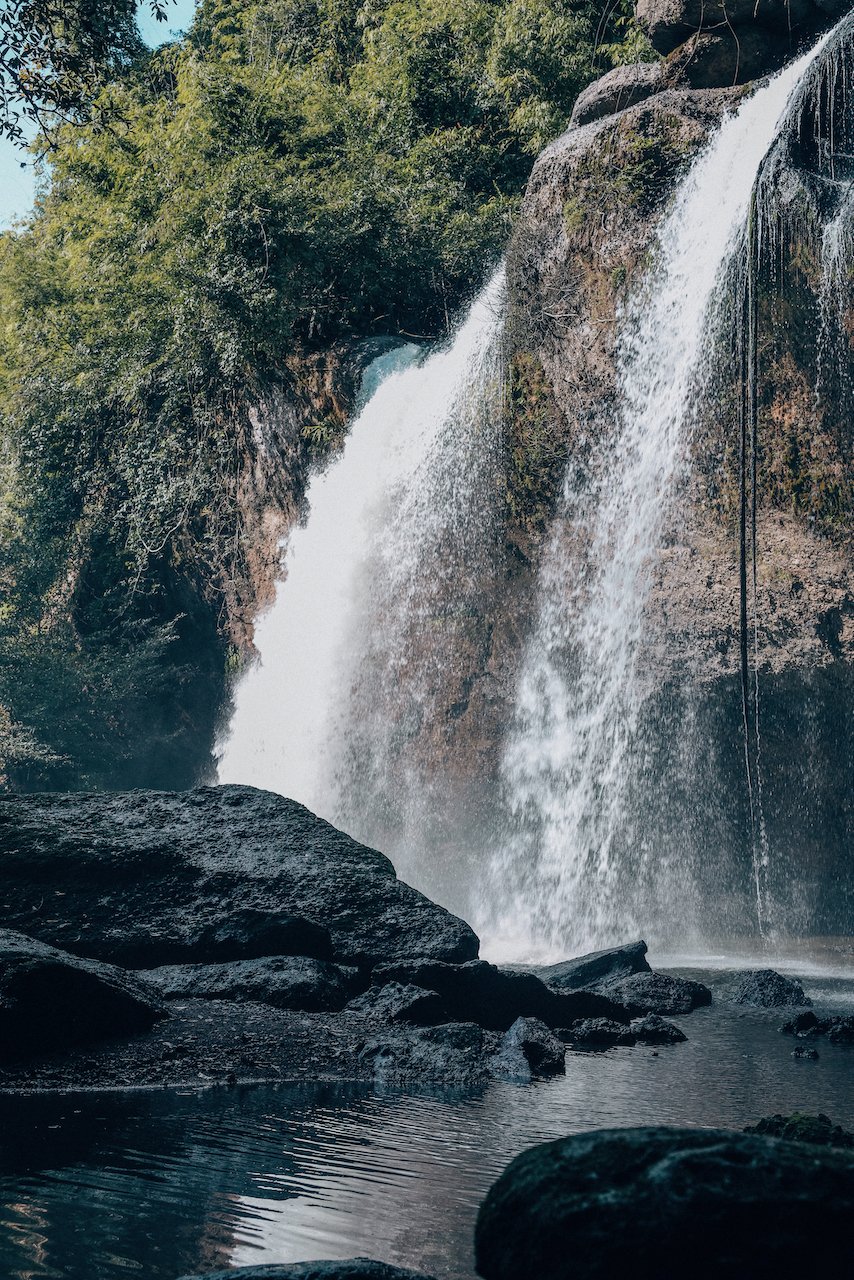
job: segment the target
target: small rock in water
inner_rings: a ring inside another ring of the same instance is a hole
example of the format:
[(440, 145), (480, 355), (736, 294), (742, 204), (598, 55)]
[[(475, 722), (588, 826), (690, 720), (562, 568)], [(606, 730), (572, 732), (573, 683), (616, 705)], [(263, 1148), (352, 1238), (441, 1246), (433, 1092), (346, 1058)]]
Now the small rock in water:
[(614, 1046), (633, 1046), (637, 1038), (633, 1031), (624, 1025), (604, 1018), (579, 1020), (561, 1032), (563, 1039), (575, 1048), (598, 1048)]
[(788, 978), (770, 969), (743, 972), (732, 976), (736, 984), (731, 997), (733, 1003), (768, 1008), (791, 1006), (809, 1006), (812, 1002), (805, 994), (801, 983), (795, 979)]
[(841, 1045), (849, 1045), (854, 1044), (854, 1015), (831, 1020), (827, 1030), (827, 1038), (830, 1043)]
[(544, 1023), (534, 1018), (519, 1017), (503, 1036), (496, 1053), (490, 1063), (491, 1072), (499, 1077), (504, 1075), (519, 1079), (560, 1074), (565, 1071), (565, 1046)]
[(655, 1014), (649, 1014), (644, 1017), (631, 1022), (631, 1031), (639, 1043), (646, 1044), (672, 1044), (686, 1042), (687, 1036), (676, 1025)]
[(711, 991), (701, 983), (652, 972), (636, 974), (607, 984), (607, 995), (618, 1001), (633, 1018), (649, 1013), (667, 1016), (687, 1014), (697, 1008), (710, 1004), (712, 1000)]
[(575, 990), (595, 987), (604, 982), (612, 982), (635, 974), (652, 972), (646, 959), (647, 944), (642, 940), (622, 946), (599, 951), (549, 966), (540, 966), (535, 969), (537, 976), (556, 991)]
[(782, 1034), (790, 1035), (803, 1038), (821, 1034), (826, 1030), (812, 1010), (808, 1010), (785, 1022), (780, 1029)]
[(815, 1115), (797, 1112), (788, 1117), (778, 1114), (762, 1118), (756, 1125), (746, 1127), (744, 1132), (782, 1138), (788, 1141), (798, 1141), (821, 1146), (854, 1147), (854, 1135), (834, 1124), (828, 1116), (822, 1113)]
[(818, 1060), (819, 1056), (818, 1051), (814, 1048), (808, 1046), (800, 1045), (792, 1051), (791, 1057), (794, 1059), (799, 1059)]

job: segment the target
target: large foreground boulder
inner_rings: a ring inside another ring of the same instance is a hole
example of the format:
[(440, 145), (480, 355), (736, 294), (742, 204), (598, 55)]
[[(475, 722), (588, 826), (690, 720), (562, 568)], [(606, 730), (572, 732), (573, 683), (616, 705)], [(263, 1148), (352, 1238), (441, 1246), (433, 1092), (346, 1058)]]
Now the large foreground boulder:
[(621, 1005), (606, 996), (586, 991), (560, 993), (553, 990), (532, 973), (501, 969), (482, 960), (453, 965), (421, 958), (377, 967), (371, 977), (376, 986), (394, 982), (435, 992), (440, 996), (450, 1021), (470, 1021), (490, 1030), (505, 1031), (520, 1017), (537, 1018), (551, 1028), (567, 1026), (580, 1019), (601, 1017), (628, 1024), (629, 1016)]
[(166, 1014), (158, 993), (153, 987), (112, 966), (94, 961), (80, 959), (19, 933), (3, 928), (0, 932), (0, 1062), (10, 1062), (42, 1053), (105, 1039), (143, 1033)]
[(850, 1226), (854, 1203), (854, 1159), (844, 1152), (721, 1130), (640, 1128), (584, 1133), (533, 1148), (515, 1159), (490, 1191), (480, 1210), (476, 1230), (476, 1266), (484, 1280), (610, 1280), (623, 1274), (637, 1280), (719, 1280), (723, 1276), (765, 1278), (813, 1274), (825, 1267), (831, 1275), (848, 1274), (854, 1261), (854, 1239)]
[(181, 1280), (254, 1280), (431, 1280), (425, 1274), (364, 1258), (346, 1260), (318, 1261), (277, 1265), (271, 1264), (204, 1273), (204, 1276), (184, 1276)]
[(256, 958), (262, 945), (270, 954), (293, 949), (289, 936), (316, 959), (329, 958), (329, 934), (334, 960), (366, 967), (413, 953), (444, 961), (464, 961), (477, 956), (478, 940), (468, 925), (398, 880), (387, 857), (354, 841), (292, 800), (249, 787), (224, 785), (180, 793), (144, 791), (91, 795), (16, 795), (0, 798), (0, 858), (3, 868), (0, 922), (78, 954), (138, 968)]

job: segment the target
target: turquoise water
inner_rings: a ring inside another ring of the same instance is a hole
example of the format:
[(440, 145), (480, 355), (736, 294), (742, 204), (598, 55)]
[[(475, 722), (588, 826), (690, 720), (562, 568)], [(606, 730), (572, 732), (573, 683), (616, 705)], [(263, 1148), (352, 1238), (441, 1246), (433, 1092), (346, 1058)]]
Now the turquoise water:
[[(689, 1042), (654, 1052), (647, 1048), (615, 1049), (599, 1055), (568, 1053), (566, 1077), (527, 1086), (499, 1084), (468, 1092), (378, 1092), (366, 1087), (320, 1084), (313, 1086), (0, 1098), (0, 1276), (14, 1280), (116, 1280), (120, 1277), (173, 1280), (184, 1272), (279, 1261), (366, 1254), (449, 1278), (472, 1276), (471, 1240), (477, 1208), (490, 1184), (515, 1154), (534, 1143), (583, 1129), (640, 1123), (742, 1126), (774, 1111), (824, 1111), (837, 1122), (854, 1129), (854, 1050), (818, 1043), (818, 1062), (792, 1060), (793, 1041), (778, 1034), (783, 1015), (720, 1006), (679, 1019)], [(822, 1010), (850, 1012), (854, 1006), (854, 980), (816, 975), (804, 981)]]

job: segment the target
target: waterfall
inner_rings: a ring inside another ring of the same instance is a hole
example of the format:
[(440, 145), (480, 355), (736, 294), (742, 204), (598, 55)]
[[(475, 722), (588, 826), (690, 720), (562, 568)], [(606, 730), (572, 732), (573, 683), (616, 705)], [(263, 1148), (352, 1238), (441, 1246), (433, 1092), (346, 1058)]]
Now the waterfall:
[(823, 44), (789, 66), (730, 115), (684, 178), (658, 234), (656, 263), (621, 315), (617, 360), (620, 401), (614, 432), (594, 445), (593, 478), (580, 493), (571, 470), (542, 572), (537, 621), (523, 661), (514, 718), (504, 752), (503, 775), (509, 812), (507, 832), (493, 870), (493, 887), (483, 923), (496, 951), (565, 955), (612, 942), (649, 925), (651, 916), (683, 920), (679, 894), (683, 881), (674, 857), (644, 838), (642, 777), (646, 747), (640, 725), (655, 657), (643, 624), (658, 554), (688, 460), (693, 405), (701, 395), (728, 263), (742, 244), (751, 194), (763, 159), (776, 134), (794, 89)]
[(447, 615), (465, 608), (477, 562), (491, 535), (490, 475), (500, 441), (501, 344), (504, 273), (500, 268), (476, 300), (452, 341), (423, 360), (411, 345), (383, 357), (368, 370), (365, 402), (341, 450), (310, 480), (305, 521), (292, 531), (283, 550), (283, 576), (273, 606), (257, 623), (255, 641), (259, 657), (236, 688), (232, 720), (220, 750), (219, 780), (252, 784), (286, 794), (364, 839), (376, 841), (379, 822), (406, 822), (407, 787), (394, 780), (394, 750), (428, 712), (431, 693), (449, 666)]

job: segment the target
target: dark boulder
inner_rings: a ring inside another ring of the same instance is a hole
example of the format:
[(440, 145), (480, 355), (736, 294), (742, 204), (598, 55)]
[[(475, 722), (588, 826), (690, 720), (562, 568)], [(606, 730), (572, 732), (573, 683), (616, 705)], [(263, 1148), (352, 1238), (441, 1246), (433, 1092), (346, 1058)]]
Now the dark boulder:
[(532, 973), (501, 969), (485, 961), (476, 961), (455, 965), (421, 959), (377, 967), (372, 976), (375, 986), (394, 981), (438, 992), (451, 1020), (463, 1022), (472, 1021), (490, 1030), (505, 1031), (520, 1017), (538, 1018), (550, 1027), (561, 1027), (586, 1017), (607, 1017), (626, 1024), (629, 1019), (624, 1010), (612, 999), (587, 991), (559, 993), (551, 989)]
[(765, 969), (733, 974), (730, 980), (730, 998), (733, 1003), (765, 1008), (809, 1006), (812, 1002), (805, 994), (801, 983), (794, 979), (788, 978), (770, 969)]
[[(817, 12), (812, 0), (636, 0), (636, 17), (656, 50), (666, 55), (699, 31), (718, 31), (736, 28), (740, 31), (753, 28), (769, 36), (786, 36), (798, 30), (808, 31), (816, 29), (827, 21)], [(829, 4), (841, 4), (843, 0), (825, 0)]]
[(798, 1014), (793, 1018), (784, 1023), (780, 1029), (782, 1034), (790, 1035), (801, 1038), (811, 1037), (823, 1033), (826, 1029), (813, 1011), (811, 1009)]
[(711, 1003), (712, 997), (710, 990), (699, 982), (656, 973), (639, 973), (607, 984), (604, 989), (610, 997), (624, 1006), (632, 1017), (653, 1013), (666, 1016), (683, 1015)]
[(791, 1052), (791, 1057), (794, 1059), (819, 1060), (819, 1054), (815, 1048), (804, 1045), (799, 1045)]
[(502, 1037), (497, 1052), (489, 1063), (493, 1075), (517, 1079), (527, 1079), (565, 1073), (565, 1046), (545, 1024), (534, 1018), (518, 1018)]
[(663, 75), (668, 81), (684, 84), (693, 89), (710, 89), (743, 85), (781, 68), (794, 50), (788, 34), (774, 34), (757, 27), (734, 28), (724, 27), (719, 30), (696, 34), (673, 51), (666, 60)]
[(411, 985), (390, 983), (380, 987), (372, 987), (349, 1002), (346, 1011), (388, 1023), (401, 1023), (423, 1026), (434, 1026), (450, 1020), (441, 997), (435, 992)]
[(275, 957), (210, 964), (167, 966), (140, 972), (165, 998), (207, 999), (257, 1002), (281, 1009), (314, 1012), (332, 1012), (342, 1009), (358, 988), (358, 970), (304, 957)]
[[(289, 799), (249, 787), (223, 786), (178, 793), (144, 791), (90, 795), (13, 795), (0, 798), (0, 855), (4, 871), (0, 903), (0, 922), (75, 953), (138, 968), (224, 960), (253, 958), (282, 929), (284, 946), (292, 950), (289, 932), (302, 930), (303, 946), (328, 954), (324, 932), (331, 934), (334, 959), (364, 967), (414, 953), (455, 963), (477, 956), (478, 939), (466, 924), (398, 880), (387, 857), (360, 844)], [(284, 925), (290, 916), (310, 927)]]
[(391, 1027), (386, 1033), (379, 1031), (353, 1048), (361, 1072), (368, 1070), (377, 1083), (388, 1086), (399, 1086), (418, 1080), (455, 1087), (485, 1084), (491, 1076), (489, 1063), (498, 1046), (497, 1036), (472, 1023), (452, 1023), (426, 1028)]
[(181, 1277), (181, 1280), (432, 1280), (424, 1274), (364, 1258), (346, 1260), (318, 1261), (277, 1265), (273, 1264), (235, 1268), (226, 1271), (206, 1272), (202, 1275)]
[(138, 1034), (148, 1030), (166, 1014), (157, 991), (142, 980), (110, 965), (76, 957), (16, 932), (0, 929), (0, 1061), (5, 1062), (101, 1040)]
[(559, 991), (583, 989), (618, 980), (639, 973), (652, 973), (646, 958), (647, 946), (643, 940), (621, 946), (599, 951), (549, 966), (538, 966), (535, 971), (536, 975), (554, 989)]
[(723, 1130), (640, 1128), (584, 1133), (532, 1148), (515, 1159), (487, 1195), (478, 1215), (475, 1242), (477, 1271), (486, 1280), (610, 1280), (622, 1274), (640, 1280), (717, 1280), (726, 1275), (765, 1280), (828, 1268), (829, 1274), (845, 1274), (854, 1260), (854, 1240), (850, 1226), (854, 1203), (854, 1159), (845, 1152)]
[(613, 1046), (633, 1046), (636, 1042), (636, 1037), (633, 1031), (624, 1025), (605, 1018), (582, 1019), (560, 1032), (564, 1040), (574, 1048), (605, 1048)]
[(664, 1045), (685, 1042), (688, 1037), (676, 1025), (655, 1014), (648, 1014), (643, 1017), (632, 1021), (630, 1028), (638, 1043), (653, 1045)]
[(854, 1045), (854, 1016), (832, 1018), (826, 1032), (827, 1038), (830, 1043), (838, 1045)]
[(614, 114), (651, 96), (664, 88), (664, 69), (662, 63), (654, 62), (615, 67), (585, 88), (576, 101), (570, 121), (571, 125), (579, 126), (608, 115)]
[(854, 1135), (837, 1125), (825, 1114), (811, 1115), (803, 1113), (794, 1113), (790, 1116), (776, 1115), (763, 1118), (755, 1125), (745, 1127), (745, 1132), (780, 1138), (823, 1146), (854, 1148)]

